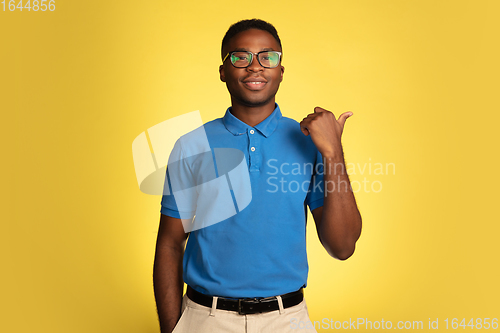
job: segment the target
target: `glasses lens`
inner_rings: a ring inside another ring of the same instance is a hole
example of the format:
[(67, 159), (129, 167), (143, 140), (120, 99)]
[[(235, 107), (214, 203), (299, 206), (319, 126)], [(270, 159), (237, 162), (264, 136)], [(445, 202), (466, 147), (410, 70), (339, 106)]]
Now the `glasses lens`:
[(252, 56), (252, 54), (247, 52), (235, 52), (231, 53), (231, 60), (232, 64), (236, 67), (246, 67), (250, 64)]
[(259, 53), (259, 61), (260, 63), (263, 67), (272, 68), (276, 67), (279, 63), (280, 59), (280, 54), (274, 51), (267, 51), (269, 52), (265, 52)]

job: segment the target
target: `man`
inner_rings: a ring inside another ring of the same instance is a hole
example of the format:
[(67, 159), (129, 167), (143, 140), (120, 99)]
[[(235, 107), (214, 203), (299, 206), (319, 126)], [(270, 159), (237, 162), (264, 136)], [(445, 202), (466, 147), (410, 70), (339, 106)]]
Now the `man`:
[[(181, 210), (172, 194), (163, 197), (154, 268), (154, 289), (162, 332), (204, 332), (294, 332), (291, 322), (309, 321), (302, 290), (306, 285), (308, 267), (305, 247), (306, 205), (311, 210), (321, 243), (332, 257), (344, 260), (352, 255), (361, 231), (361, 219), (346, 172), (341, 142), (341, 136), (345, 121), (352, 113), (345, 113), (336, 118), (333, 113), (318, 107), (299, 123), (284, 117), (274, 99), (285, 71), (281, 63), (282, 50), (281, 42), (274, 27), (266, 22), (254, 19), (237, 22), (229, 28), (222, 43), (220, 78), (226, 84), (231, 97), (231, 106), (223, 117), (203, 125), (212, 153), (219, 148), (232, 148), (243, 152), (248, 170), (252, 198), (248, 206), (221, 222), (190, 232), (185, 252), (184, 245), (188, 235), (183, 228)], [(184, 159), (184, 171), (178, 174), (168, 174), (168, 184), (190, 172), (189, 179), (195, 179), (204, 169), (198, 161)], [(192, 144), (178, 143), (171, 154), (181, 159)], [(183, 298), (183, 280), (188, 284), (188, 291)], [(195, 219), (203, 218), (197, 210)]]

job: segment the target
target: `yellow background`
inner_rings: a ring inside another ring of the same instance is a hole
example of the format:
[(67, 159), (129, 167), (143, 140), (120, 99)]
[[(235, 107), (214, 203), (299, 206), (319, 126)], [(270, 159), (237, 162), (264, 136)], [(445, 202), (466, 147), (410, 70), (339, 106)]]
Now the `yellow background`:
[(499, 1), (276, 1), (272, 2), (194, 1), (57, 1), (55, 12), (0, 11), (0, 94), (2, 158), (1, 239), (1, 287), (0, 332), (158, 332), (152, 286), (152, 265), (161, 197), (141, 194), (136, 181), (130, 145), (136, 136), (151, 126), (178, 115), (199, 109), (204, 122), (222, 116), (230, 101), (225, 85), (219, 81), (220, 42), (229, 25), (240, 19), (258, 17), (274, 23), (283, 41), (285, 76), (276, 99), (285, 115), (299, 121), (319, 105), (337, 114), (351, 110), (355, 115), (347, 121), (343, 138), (346, 161), (360, 166), (393, 163), (396, 171), (378, 175), (357, 169), (350, 180), (382, 183), (382, 191), (358, 191), (356, 195), (365, 225), (354, 256), (343, 263), (330, 258), (319, 244), (312, 222), (308, 227), (310, 274), (306, 294), (312, 320), (366, 318), (372, 321), (422, 321), (427, 329), (428, 319), (440, 319), (439, 329), (444, 331), (444, 318), (500, 318), (498, 188), (499, 58)]

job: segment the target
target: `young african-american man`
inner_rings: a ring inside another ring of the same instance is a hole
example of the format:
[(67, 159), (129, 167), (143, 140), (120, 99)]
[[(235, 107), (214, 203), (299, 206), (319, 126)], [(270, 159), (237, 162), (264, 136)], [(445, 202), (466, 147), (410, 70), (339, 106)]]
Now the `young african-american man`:
[[(155, 295), (162, 333), (207, 332), (295, 332), (309, 320), (303, 289), (307, 282), (306, 229), (307, 205), (312, 213), (321, 244), (332, 257), (344, 260), (352, 255), (361, 232), (361, 219), (346, 171), (341, 140), (344, 125), (351, 112), (344, 113), (337, 117), (330, 111), (317, 107), (299, 123), (283, 116), (274, 99), (284, 75), (281, 43), (275, 28), (265, 21), (254, 19), (236, 22), (227, 31), (222, 43), (220, 78), (226, 85), (231, 98), (231, 105), (222, 118), (216, 119), (203, 125), (211, 149), (222, 148), (238, 149), (244, 154), (251, 186), (251, 203), (233, 216), (213, 225), (186, 233), (173, 195), (163, 195), (153, 274)], [(191, 149), (189, 143), (177, 144), (172, 153), (181, 156)], [(194, 162), (185, 168), (195, 179), (200, 167)], [(184, 282), (188, 285), (186, 295), (182, 295)]]

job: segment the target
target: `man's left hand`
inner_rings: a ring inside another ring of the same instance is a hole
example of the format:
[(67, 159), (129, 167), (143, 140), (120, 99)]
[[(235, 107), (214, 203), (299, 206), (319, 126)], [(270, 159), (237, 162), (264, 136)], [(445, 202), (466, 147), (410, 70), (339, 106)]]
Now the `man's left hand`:
[(323, 157), (333, 157), (342, 155), (341, 137), (346, 119), (354, 114), (351, 112), (346, 112), (340, 115), (337, 120), (333, 113), (320, 107), (315, 107), (314, 112), (310, 114), (301, 121), (300, 124), (301, 131), (306, 135), (310, 135), (317, 148)]

